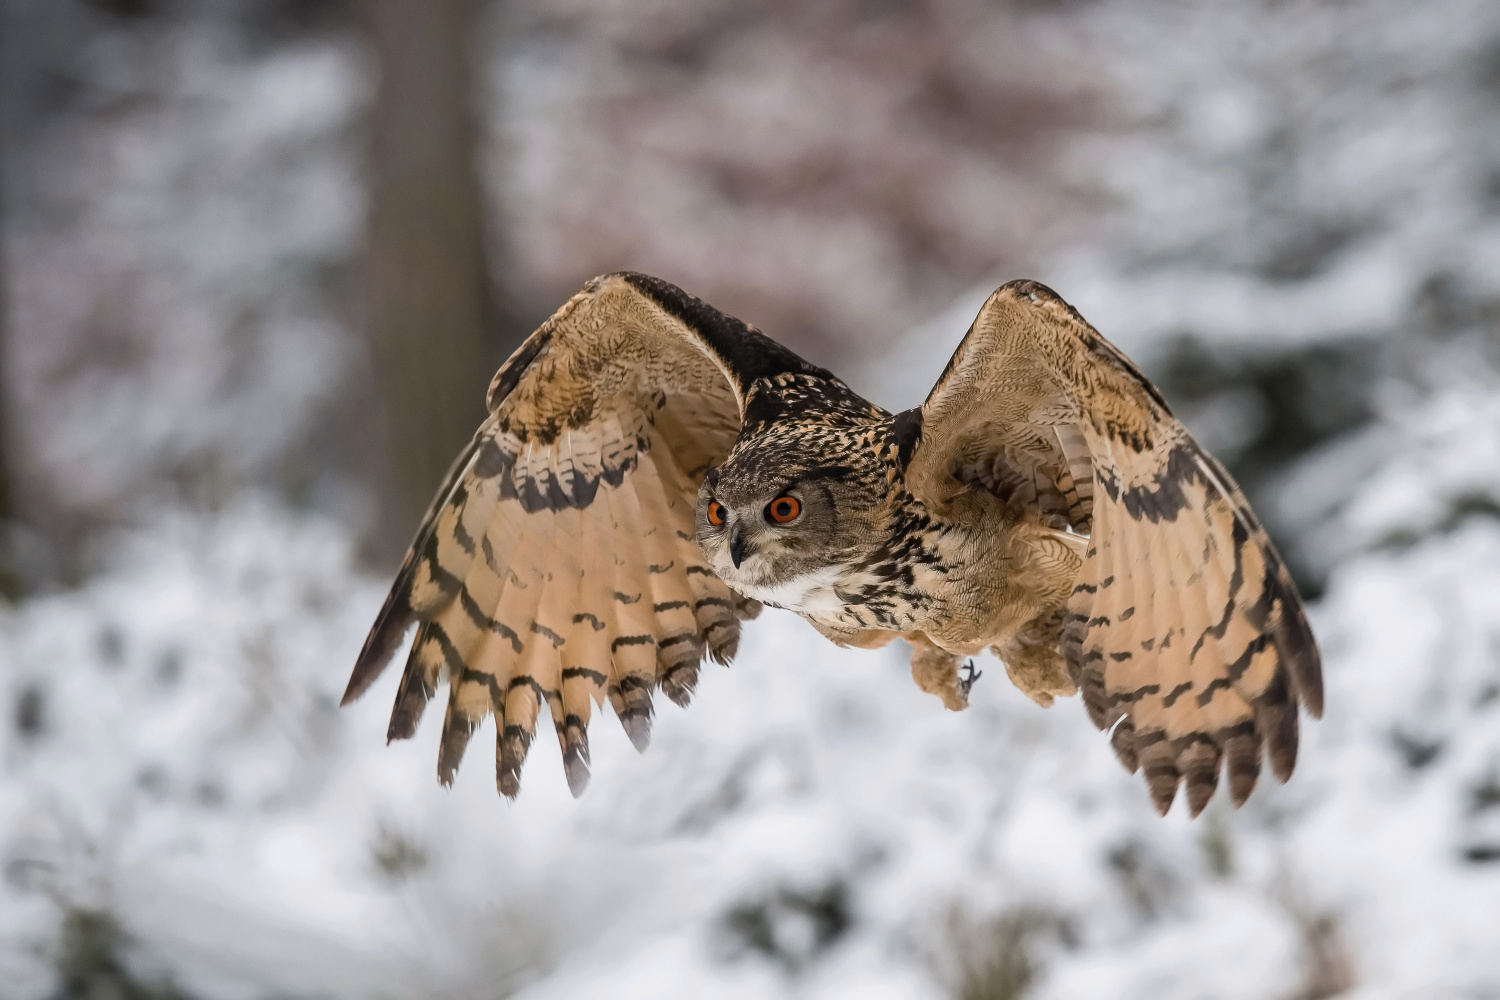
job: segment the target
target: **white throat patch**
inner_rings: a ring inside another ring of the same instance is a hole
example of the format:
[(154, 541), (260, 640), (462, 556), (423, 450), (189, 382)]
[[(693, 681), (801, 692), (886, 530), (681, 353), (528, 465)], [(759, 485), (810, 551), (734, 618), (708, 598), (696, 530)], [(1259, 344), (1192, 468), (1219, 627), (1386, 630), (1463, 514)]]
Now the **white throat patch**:
[(829, 612), (842, 610), (845, 602), (835, 593), (835, 584), (844, 576), (840, 566), (826, 566), (813, 572), (776, 585), (760, 586), (725, 580), (733, 589), (747, 597), (768, 605), (805, 613)]

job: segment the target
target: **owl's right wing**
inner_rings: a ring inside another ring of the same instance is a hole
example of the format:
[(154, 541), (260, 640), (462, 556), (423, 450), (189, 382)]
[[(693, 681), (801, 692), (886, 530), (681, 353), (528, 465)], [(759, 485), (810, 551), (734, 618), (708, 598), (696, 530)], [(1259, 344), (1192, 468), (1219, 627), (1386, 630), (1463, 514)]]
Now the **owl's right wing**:
[(739, 433), (744, 395), (755, 379), (788, 371), (824, 374), (772, 340), (656, 278), (622, 272), (593, 280), (538, 329), (497, 372), (487, 395), (490, 415), (452, 467), (425, 518), (353, 670), (343, 702), (355, 700), (375, 681), (414, 621), (418, 627), (393, 708), (387, 739), (409, 738), (442, 677), (450, 687), (437, 765), (441, 782), (450, 783), (472, 732), (488, 713), (497, 717), (497, 780), (500, 792), (514, 797), (541, 705), (547, 705), (559, 738), (570, 788), (580, 795), (589, 778), (587, 730), (592, 703), (607, 697), (638, 749), (649, 740), (652, 689), (658, 685), (679, 705), (690, 698), (704, 654), (725, 663), (737, 649), (740, 618), (753, 617), (760, 607), (733, 594), (707, 566), (693, 534), (697, 490), (707, 469), (723, 460)]
[(1005, 284), (991, 296), (921, 409), (920, 440), (906, 470), (907, 486), (937, 511), (962, 489), (985, 488), (1061, 531), (1088, 537), (1085, 560), (1066, 608), (1060, 650), (1094, 724), (1112, 731), (1112, 745), (1128, 770), (1143, 769), (1157, 808), (1165, 813), (1183, 781), (1195, 816), (1213, 794), (1223, 762), (1235, 804), (1242, 803), (1256, 782), (1263, 746), (1278, 779), (1290, 776), (1297, 752), (1298, 703), (1320, 716), (1323, 696), (1319, 654), (1294, 583), (1235, 482), (1172, 415), (1160, 393), (1134, 365), (1051, 290), (1033, 281)]

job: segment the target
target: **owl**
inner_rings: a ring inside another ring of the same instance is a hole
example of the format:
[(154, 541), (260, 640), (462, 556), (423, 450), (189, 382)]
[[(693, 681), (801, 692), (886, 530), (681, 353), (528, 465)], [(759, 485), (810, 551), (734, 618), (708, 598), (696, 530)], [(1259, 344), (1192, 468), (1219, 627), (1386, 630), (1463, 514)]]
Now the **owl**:
[(588, 721), (606, 698), (638, 750), (649, 743), (655, 690), (686, 706), (705, 658), (727, 664), (735, 654), (742, 624), (767, 606), (794, 611), (835, 644), (870, 648), (905, 640), (915, 683), (954, 710), (965, 709), (975, 675), (968, 658), (991, 649), (1014, 684), (1043, 707), (1076, 693), (1126, 769), (1143, 772), (1154, 806), (1165, 815), (1181, 786), (1193, 816), (1205, 807), (1224, 773), (1235, 805), (1245, 802), (1266, 758), (1279, 781), (1290, 777), (1297, 753), (1299, 705), (1318, 718), (1323, 702), (1320, 655), (1291, 576), (1231, 476), (1188, 433), (1140, 370), (1055, 293), (1033, 280), (1007, 283), (990, 296), (922, 406), (892, 415), (758, 331), (655, 277), (619, 272), (594, 279), (544, 323), (499, 370), (488, 389), (488, 415), (438, 491), (358, 658), (343, 703), (367, 691), (414, 623), (417, 628), (395, 698), (388, 739), (409, 738), (443, 678), (449, 693), (438, 753), (438, 779), (450, 783), (473, 731), (488, 714), (496, 718), (498, 791), (512, 798), (544, 707), (558, 736), (570, 790), (580, 795), (589, 781)]

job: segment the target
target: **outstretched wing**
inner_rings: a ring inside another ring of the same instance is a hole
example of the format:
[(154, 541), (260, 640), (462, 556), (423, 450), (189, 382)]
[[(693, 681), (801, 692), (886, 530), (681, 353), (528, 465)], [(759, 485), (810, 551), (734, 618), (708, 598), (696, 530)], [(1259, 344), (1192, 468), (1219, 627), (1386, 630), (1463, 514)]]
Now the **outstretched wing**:
[(542, 704), (548, 706), (561, 744), (570, 788), (579, 795), (589, 779), (587, 728), (593, 703), (607, 697), (639, 750), (649, 742), (652, 689), (658, 685), (678, 704), (688, 703), (703, 655), (727, 663), (737, 648), (740, 618), (753, 617), (760, 606), (736, 597), (708, 568), (694, 537), (695, 496), (706, 469), (724, 459), (740, 431), (743, 396), (755, 379), (788, 371), (821, 373), (764, 335), (657, 279), (626, 273), (596, 278), (545, 322), (499, 370), (488, 391), (489, 416), (454, 464), (427, 514), (355, 666), (343, 702), (348, 704), (371, 686), (414, 621), (419, 625), (396, 697), (387, 738), (410, 738), (441, 677), (449, 682), (449, 700), (439, 749), (439, 779), (450, 783), (472, 732), (488, 713), (497, 717), (497, 780), (500, 792), (513, 798)]
[(906, 473), (913, 494), (939, 508), (959, 490), (982, 485), (1008, 501), (1036, 508), (1045, 524), (1089, 535), (1086, 557), (1063, 620), (1061, 651), (1095, 725), (1112, 729), (1112, 746), (1128, 770), (1143, 769), (1158, 810), (1166, 812), (1183, 780), (1194, 816), (1212, 796), (1225, 762), (1233, 801), (1243, 803), (1257, 780), (1263, 745), (1278, 780), (1290, 777), (1298, 748), (1298, 701), (1320, 717), (1323, 697), (1319, 654), (1295, 586), (1267, 536), (1233, 480), (1172, 415), (1160, 393), (1135, 366), (1052, 291), (1033, 281), (1004, 285), (990, 297), (922, 408), (922, 441)]

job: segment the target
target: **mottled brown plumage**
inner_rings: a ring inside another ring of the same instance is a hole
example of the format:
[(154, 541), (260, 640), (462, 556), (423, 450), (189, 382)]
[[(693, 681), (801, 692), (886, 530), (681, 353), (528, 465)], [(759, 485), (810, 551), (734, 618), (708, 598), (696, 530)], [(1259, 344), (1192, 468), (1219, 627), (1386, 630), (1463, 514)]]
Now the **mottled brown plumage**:
[(593, 707), (607, 697), (638, 749), (648, 743), (654, 689), (685, 706), (704, 656), (727, 663), (737, 646), (740, 625), (765, 603), (794, 610), (839, 644), (871, 647), (906, 638), (916, 682), (955, 710), (968, 704), (962, 659), (989, 647), (1001, 657), (1013, 682), (1041, 704), (1081, 691), (1086, 709), (1130, 771), (1144, 770), (1155, 806), (1165, 813), (1182, 783), (1194, 815), (1209, 801), (1226, 766), (1233, 800), (1242, 803), (1258, 777), (1262, 746), (1282, 781), (1295, 763), (1298, 705), (1322, 713), (1319, 654), (1291, 579), (1232, 479), (1177, 423), (1155, 386), (1055, 294), (1034, 282), (1011, 282), (992, 295), (922, 407), (891, 416), (755, 330), (652, 277), (619, 273), (598, 278), (554, 314), (498, 372), (489, 391), (490, 414), (438, 493), (358, 660), (344, 702), (367, 690), (413, 623), (418, 624), (387, 735), (408, 738), (443, 677), (450, 692), (439, 752), (439, 779), (449, 782), (472, 732), (488, 713), (496, 716), (499, 791), (514, 797), (539, 714), (550, 713), (575, 795), (588, 783), (587, 727)]

